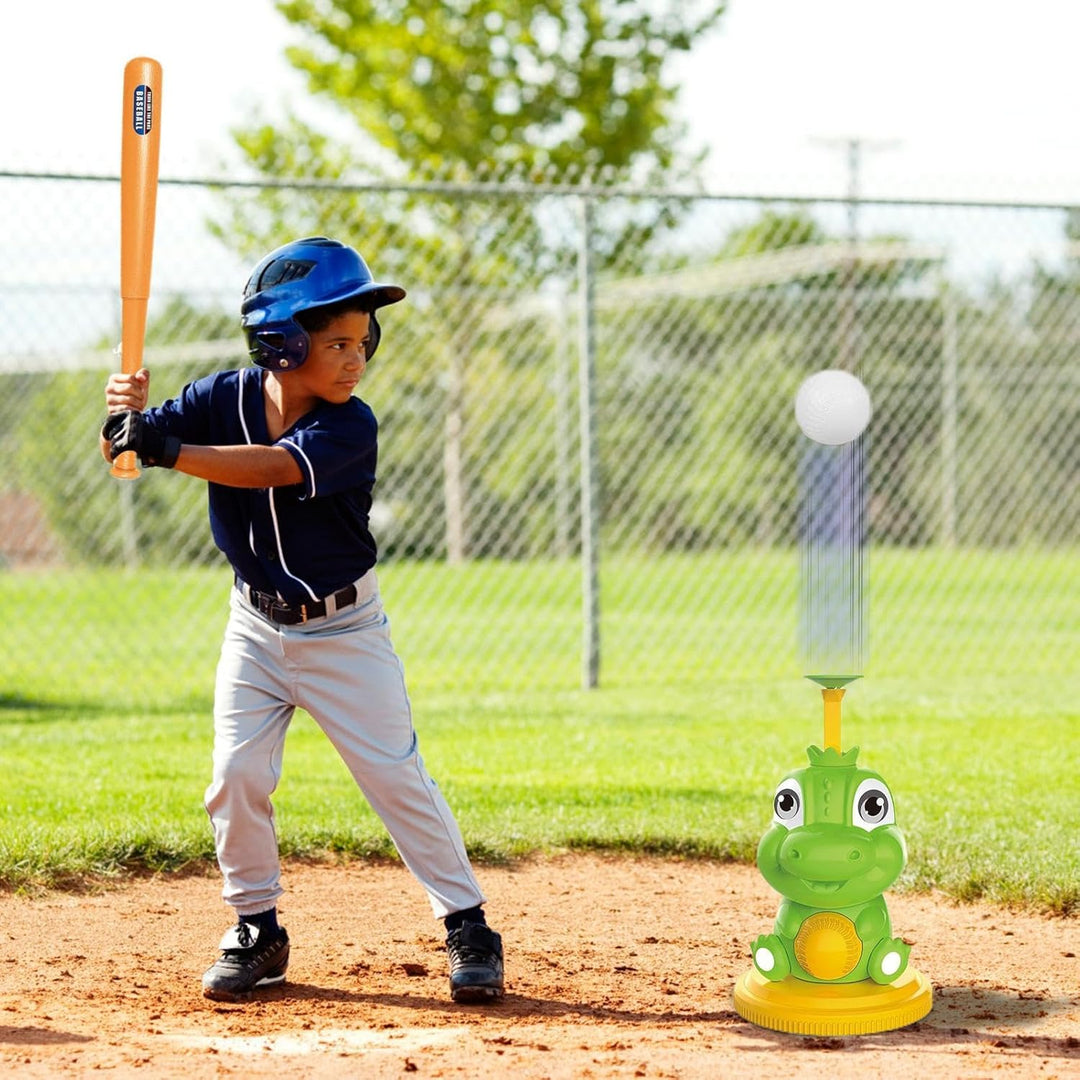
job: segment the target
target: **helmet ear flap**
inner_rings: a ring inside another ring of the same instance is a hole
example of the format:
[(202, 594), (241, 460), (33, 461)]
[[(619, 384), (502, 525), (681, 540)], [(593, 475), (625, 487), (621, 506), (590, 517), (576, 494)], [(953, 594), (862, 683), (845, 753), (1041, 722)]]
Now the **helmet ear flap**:
[[(295, 320), (291, 320), (288, 331), (281, 329), (268, 329), (260, 330), (251, 328), (247, 331), (250, 359), (256, 365), (269, 370), (292, 370), (302, 365), (307, 358), (310, 345), (310, 337)], [(381, 341), (381, 328), (374, 311), (369, 313), (369, 329), (365, 349), (365, 357), (369, 362)]]
[(370, 361), (376, 350), (381, 339), (381, 328), (377, 320), (375, 311), (373, 309), (370, 313), (368, 337), (365, 348), (366, 361)]
[(284, 328), (259, 330), (251, 327), (247, 332), (250, 358), (257, 366), (270, 370), (291, 370), (297, 368), (306, 360), (309, 350), (310, 340), (306, 332), (294, 319)]

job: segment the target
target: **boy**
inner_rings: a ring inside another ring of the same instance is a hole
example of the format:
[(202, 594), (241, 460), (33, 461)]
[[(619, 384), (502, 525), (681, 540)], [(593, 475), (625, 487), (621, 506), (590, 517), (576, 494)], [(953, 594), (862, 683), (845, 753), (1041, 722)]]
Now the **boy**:
[(284, 981), (290, 940), (276, 918), (276, 903), (283, 893), (271, 795), (280, 777), (285, 734), (296, 706), (307, 710), (332, 741), (446, 927), (451, 996), (456, 1002), (483, 1002), (503, 996), (502, 938), (487, 927), (479, 891), (455, 819), (419, 756), (401, 664), (393, 650), (375, 576), (376, 545), (367, 528), (377, 456), (376, 421), (371, 409), (352, 394), (381, 338), (375, 310), (404, 299), (404, 289), (376, 282), (356, 250), (324, 237), (310, 237), (278, 247), (257, 265), (245, 288), (240, 317), (255, 368), (216, 373), (187, 385), (179, 397), (147, 410), (149, 372), (110, 375), (104, 395), (109, 414), (101, 433), (101, 450), (107, 461), (131, 449), (145, 467), (170, 467), (209, 482), (209, 516), (214, 539), (236, 572), (215, 687), (213, 777), (205, 795), (227, 902), (237, 915), (202, 983), (206, 997), (228, 1001), (247, 1000), (255, 989)]

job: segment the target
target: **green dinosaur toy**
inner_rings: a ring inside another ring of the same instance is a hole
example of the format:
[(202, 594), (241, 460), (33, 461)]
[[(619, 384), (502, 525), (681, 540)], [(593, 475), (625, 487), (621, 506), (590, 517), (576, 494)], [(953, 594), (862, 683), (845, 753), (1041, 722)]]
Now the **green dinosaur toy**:
[(868, 979), (879, 984), (893, 983), (907, 968), (910, 947), (893, 935), (883, 892), (898, 878), (906, 863), (905, 841), (895, 822), (894, 801), (887, 785), (877, 773), (857, 766), (858, 746), (841, 753), (835, 748), (809, 747), (809, 766), (788, 773), (775, 792), (773, 822), (760, 841), (756, 861), (765, 880), (783, 896), (772, 933), (759, 936), (752, 945), (753, 966), (764, 979), (777, 982), (789, 976), (812, 983), (851, 983)]

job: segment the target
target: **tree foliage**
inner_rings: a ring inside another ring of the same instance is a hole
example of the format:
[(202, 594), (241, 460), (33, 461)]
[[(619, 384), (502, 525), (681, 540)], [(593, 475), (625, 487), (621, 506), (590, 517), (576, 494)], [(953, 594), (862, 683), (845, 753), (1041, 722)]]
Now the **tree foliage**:
[(377, 146), (409, 171), (438, 172), (449, 166), (462, 166), (472, 176), (517, 169), (550, 170), (561, 177), (576, 168), (628, 170), (647, 158), (667, 175), (686, 161), (680, 149), (686, 129), (674, 119), (678, 90), (664, 78), (672, 56), (686, 51), (721, 18), (723, 2), (608, 0), (279, 0), (278, 11), (304, 31), (306, 41), (287, 50), (290, 61), (307, 74), (310, 91), (343, 107)]
[[(687, 149), (687, 131), (677, 112), (679, 88), (671, 81), (669, 65), (718, 23), (726, 4), (718, 0), (278, 0), (277, 10), (297, 28), (300, 40), (286, 51), (290, 62), (304, 73), (311, 95), (348, 119), (353, 136), (333, 138), (293, 112), (275, 121), (259, 116), (234, 135), (245, 163), (262, 176), (279, 179), (326, 180), (528, 179), (562, 181), (598, 176), (632, 182), (662, 176), (666, 185), (694, 178), (705, 152)], [(459, 227), (465, 207), (451, 200), (423, 221), (413, 201), (353, 193), (331, 200), (269, 190), (255, 198), (226, 196), (226, 214), (213, 223), (214, 232), (250, 258), (288, 237), (319, 231), (340, 233), (377, 220), (380, 231), (425, 236), (461, 231), (467, 243), (483, 243), (484, 238)], [(509, 266), (552, 266), (543, 256), (560, 238), (538, 231), (520, 233), (514, 248), (494, 248)], [(382, 253), (384, 244), (366, 232), (355, 238)], [(663, 218), (646, 223), (650, 230), (672, 223), (669, 205)], [(599, 228), (602, 241), (613, 230)]]
[(278, 11), (305, 32), (306, 41), (287, 50), (290, 61), (307, 74), (310, 91), (342, 105), (380, 149), (409, 170), (440, 171), (448, 165), (462, 166), (472, 175), (523, 168), (529, 171), (612, 168), (624, 173), (646, 160), (668, 175), (683, 161), (680, 144), (685, 132), (674, 116), (678, 89), (664, 78), (672, 56), (687, 50), (720, 19), (725, 3), (678, 0), (441, 0), (279, 0)]

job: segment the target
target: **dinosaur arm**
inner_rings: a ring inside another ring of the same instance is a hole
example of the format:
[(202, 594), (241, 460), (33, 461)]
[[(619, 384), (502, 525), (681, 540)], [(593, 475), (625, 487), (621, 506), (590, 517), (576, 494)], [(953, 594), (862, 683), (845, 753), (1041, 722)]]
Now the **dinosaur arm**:
[(794, 939), (801, 927), (810, 910), (792, 901), (783, 899), (779, 907), (774, 928), (778, 934), (789, 939)]
[(879, 897), (865, 905), (854, 920), (857, 933), (864, 942), (875, 940), (889, 934), (890, 930), (889, 919), (884, 901)]

